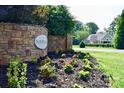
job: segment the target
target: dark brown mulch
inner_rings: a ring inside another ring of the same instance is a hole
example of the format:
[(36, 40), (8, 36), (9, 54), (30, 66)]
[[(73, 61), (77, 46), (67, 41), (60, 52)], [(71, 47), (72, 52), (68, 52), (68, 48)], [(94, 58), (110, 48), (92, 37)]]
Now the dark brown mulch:
[[(26, 62), (28, 66), (27, 73), (27, 85), (25, 85), (29, 88), (41, 87), (42, 88), (70, 88), (74, 86), (74, 84), (78, 84), (83, 88), (106, 88), (111, 87), (110, 83), (106, 82), (103, 78), (104, 73), (101, 71), (97, 69), (94, 69), (92, 70), (88, 80), (86, 81), (79, 79), (77, 75), (78, 71), (82, 68), (82, 65), (84, 65), (84, 61), (83, 63), (81, 59), (78, 59), (78, 67), (74, 67), (73, 72), (71, 74), (67, 74), (64, 72), (64, 68), (65, 64), (60, 62), (59, 63), (59, 59), (52, 59), (53, 66), (55, 66), (57, 72), (56, 72), (55, 76), (47, 78), (41, 78), (40, 74), (39, 65), (35, 63), (30, 62)], [(7, 66), (3, 65), (5, 66), (0, 66), (0, 85), (3, 89), (4, 88), (8, 87), (7, 82), (6, 70), (8, 66)], [(71, 60), (71, 57), (67, 57), (66, 59), (65, 57), (65, 62), (69, 62), (67, 61)], [(93, 58), (89, 59), (95, 63), (93, 64), (96, 64), (96, 60)]]

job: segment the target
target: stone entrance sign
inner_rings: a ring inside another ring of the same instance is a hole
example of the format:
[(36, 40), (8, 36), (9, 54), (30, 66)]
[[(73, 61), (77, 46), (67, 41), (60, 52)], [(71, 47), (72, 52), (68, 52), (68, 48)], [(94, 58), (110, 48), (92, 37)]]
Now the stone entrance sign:
[(35, 44), (37, 48), (41, 49), (45, 49), (47, 47), (48, 41), (47, 36), (43, 35), (40, 35), (36, 37), (35, 40)]
[(10, 57), (15, 57), (13, 56), (19, 55), (23, 62), (24, 61), (31, 61), (32, 59), (32, 57), (37, 57), (37, 58), (46, 56), (47, 54), (47, 33), (48, 35), (47, 30), (45, 27), (34, 25), (26, 25), (10, 23), (0, 23), (0, 64), (4, 64), (9, 63)]

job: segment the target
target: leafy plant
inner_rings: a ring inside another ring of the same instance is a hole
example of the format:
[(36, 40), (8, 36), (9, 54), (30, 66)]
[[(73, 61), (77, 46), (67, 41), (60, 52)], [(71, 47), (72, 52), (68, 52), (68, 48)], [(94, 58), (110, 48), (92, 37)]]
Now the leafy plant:
[(86, 59), (89, 59), (93, 57), (89, 54), (91, 53), (85, 53), (87, 54), (83, 57)]
[(87, 59), (83, 59), (83, 62), (87, 65), (88, 65), (93, 68), (94, 66), (94, 64), (90, 61)]
[(86, 71), (91, 71), (92, 69), (90, 65), (88, 64), (86, 65), (82, 68)]
[(19, 59), (20, 58), (15, 58), (17, 59), (11, 59), (9, 66), (7, 69), (8, 83), (9, 87), (14, 88), (21, 88), (25, 87), (27, 78), (26, 78), (27, 64), (21, 63)]
[(74, 88), (80, 88), (82, 87), (78, 84), (74, 84), (73, 87)]
[(53, 67), (48, 63), (46, 64), (40, 67), (42, 68), (40, 68), (41, 72), (40, 70), (41, 76), (46, 77), (50, 77), (54, 75), (55, 73), (56, 72), (54, 67)]
[(87, 55), (85, 53), (81, 52), (78, 53), (78, 58), (81, 59), (82, 59)]
[(66, 65), (64, 70), (66, 74), (67, 73), (71, 73), (73, 70), (73, 66), (69, 64), (67, 65)]
[(47, 64), (51, 64), (52, 62), (52, 60), (48, 57), (47, 57), (43, 60), (42, 60), (40, 64), (41, 66)]
[(78, 72), (78, 75), (80, 79), (87, 80), (88, 76), (89, 78), (90, 72), (88, 71), (84, 71), (82, 70)]

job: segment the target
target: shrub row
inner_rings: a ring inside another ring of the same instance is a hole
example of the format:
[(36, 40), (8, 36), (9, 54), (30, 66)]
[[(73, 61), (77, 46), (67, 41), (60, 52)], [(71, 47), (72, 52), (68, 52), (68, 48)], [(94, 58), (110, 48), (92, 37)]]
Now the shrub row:
[(87, 46), (100, 47), (113, 47), (113, 45), (109, 44), (84, 44)]

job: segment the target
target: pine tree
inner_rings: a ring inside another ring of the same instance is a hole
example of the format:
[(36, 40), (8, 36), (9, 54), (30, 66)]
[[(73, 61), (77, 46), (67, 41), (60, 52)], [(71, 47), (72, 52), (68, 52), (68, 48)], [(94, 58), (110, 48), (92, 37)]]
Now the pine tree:
[(118, 21), (117, 26), (117, 30), (115, 36), (114, 43), (114, 47), (118, 49), (124, 49), (124, 10), (123, 10), (121, 15)]

